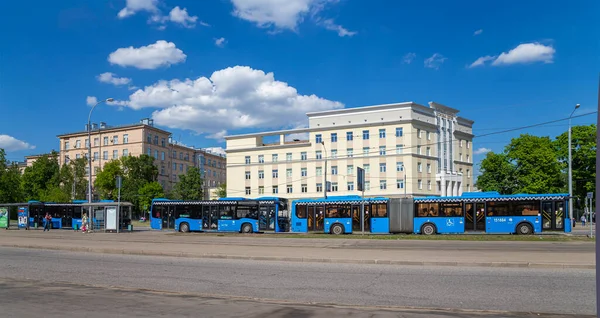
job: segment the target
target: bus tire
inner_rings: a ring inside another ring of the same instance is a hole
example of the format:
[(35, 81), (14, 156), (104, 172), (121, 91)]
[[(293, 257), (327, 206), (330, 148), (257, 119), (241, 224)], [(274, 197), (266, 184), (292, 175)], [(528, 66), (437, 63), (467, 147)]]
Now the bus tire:
[(427, 223), (421, 226), (421, 234), (426, 235), (435, 235), (437, 231), (435, 225), (431, 223)]
[(517, 234), (522, 235), (529, 235), (533, 234), (533, 229), (531, 225), (528, 223), (524, 222), (517, 225)]
[(184, 222), (185, 223), (181, 223), (179, 227), (180, 231), (181, 232), (186, 233), (190, 231), (189, 224)]
[(341, 224), (337, 223), (335, 224), (333, 224), (330, 229), (330, 234), (337, 235), (345, 234), (344, 233), (344, 228)]
[(241, 232), (244, 233), (248, 234), (249, 233), (253, 233), (253, 229), (251, 224), (249, 223), (244, 223), (242, 226)]

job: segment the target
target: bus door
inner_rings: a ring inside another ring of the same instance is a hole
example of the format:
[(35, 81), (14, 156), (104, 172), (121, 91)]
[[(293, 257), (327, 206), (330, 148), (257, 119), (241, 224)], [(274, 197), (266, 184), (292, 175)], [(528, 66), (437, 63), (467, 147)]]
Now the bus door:
[(352, 217), (352, 228), (353, 232), (356, 231), (360, 231), (361, 229), (361, 206), (354, 205), (351, 207)]
[(274, 205), (270, 205), (264, 206), (264, 205), (259, 208), (259, 220), (258, 218), (259, 231), (274, 231), (275, 229), (275, 210)]
[(465, 231), (485, 231), (485, 203), (465, 203)]
[(163, 224), (162, 228), (165, 229), (174, 229), (175, 221), (176, 206), (165, 206), (163, 212), (162, 216), (163, 218)]
[(205, 205), (207, 206), (203, 206), (202, 229), (205, 230), (217, 230), (218, 228), (218, 218), (219, 220), (218, 207), (215, 205)]
[(564, 230), (564, 220), (565, 216), (564, 201), (557, 202), (553, 201), (544, 201), (541, 203), (542, 207), (542, 230)]
[(73, 222), (73, 211), (74, 207), (70, 206), (65, 206), (63, 209), (64, 213), (62, 215), (62, 227), (67, 228), (72, 228)]
[(321, 231), (321, 233), (324, 229), (324, 210), (323, 206), (308, 206), (307, 209), (308, 209), (307, 214), (308, 220), (307, 218), (308, 231)]

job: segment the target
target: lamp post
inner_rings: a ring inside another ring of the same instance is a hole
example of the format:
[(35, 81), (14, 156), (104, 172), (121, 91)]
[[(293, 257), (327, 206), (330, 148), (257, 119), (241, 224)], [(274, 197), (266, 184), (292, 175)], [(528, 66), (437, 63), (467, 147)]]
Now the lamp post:
[(327, 199), (327, 182), (326, 178), (327, 174), (327, 152), (325, 146), (324, 141), (321, 141), (325, 154), (324, 159), (324, 181), (323, 185), (324, 199)]
[(572, 182), (572, 160), (571, 149), (572, 147), (571, 142), (572, 144), (571, 137), (571, 119), (574, 113), (580, 106), (580, 104), (576, 104), (574, 109), (569, 117), (568, 138), (568, 176), (569, 198), (569, 213), (570, 221), (574, 220), (573, 219), (573, 200), (572, 195), (573, 197)]
[(403, 164), (402, 163), (402, 167), (404, 171), (404, 195), (406, 199), (407, 195), (407, 179), (406, 172), (407, 174), (406, 168), (407, 167)]
[(92, 216), (92, 210), (91, 206), (92, 200), (92, 166), (91, 143), (92, 145), (91, 138), (91, 116), (93, 111), (96, 106), (103, 102), (111, 102), (115, 99), (111, 98), (107, 98), (107, 99), (99, 101), (94, 105), (92, 107), (89, 113), (88, 120), (88, 124), (87, 128), (88, 132), (88, 167), (89, 171), (88, 176), (88, 203), (90, 204), (89, 209), (89, 215), (88, 219), (91, 224)]

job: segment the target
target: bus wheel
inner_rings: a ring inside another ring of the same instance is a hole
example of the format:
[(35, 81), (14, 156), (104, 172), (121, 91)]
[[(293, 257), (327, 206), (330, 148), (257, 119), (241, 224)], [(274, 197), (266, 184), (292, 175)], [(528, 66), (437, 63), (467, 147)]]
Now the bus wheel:
[(432, 235), (436, 234), (436, 230), (434, 225), (429, 223), (424, 225), (423, 225), (421, 229), (421, 233), (425, 235)]
[(344, 233), (344, 228), (339, 224), (333, 224), (330, 230), (331, 234), (338, 235), (340, 235)]
[(188, 223), (181, 223), (180, 226), (180, 231), (186, 233), (190, 231)]
[(253, 232), (252, 225), (248, 223), (245, 223), (242, 227), (242, 233), (251, 233)]
[(522, 223), (518, 225), (517, 229), (517, 233), (520, 235), (526, 235), (533, 234), (533, 230), (531, 226), (529, 224), (525, 223)]

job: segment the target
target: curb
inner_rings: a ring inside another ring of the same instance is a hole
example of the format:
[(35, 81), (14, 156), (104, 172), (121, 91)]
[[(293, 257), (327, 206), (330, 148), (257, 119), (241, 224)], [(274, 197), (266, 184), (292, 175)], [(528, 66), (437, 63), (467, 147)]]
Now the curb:
[(462, 267), (485, 267), (508, 268), (527, 268), (550, 269), (596, 269), (596, 264), (576, 264), (554, 263), (509, 262), (471, 262), (427, 261), (400, 261), (380, 259), (367, 260), (347, 259), (337, 259), (298, 257), (260, 256), (227, 255), (223, 254), (200, 254), (181, 252), (165, 252), (142, 250), (133, 250), (102, 248), (74, 247), (42, 246), (34, 245), (0, 244), (0, 246), (6, 247), (36, 249), (81, 252), (108, 254), (154, 256), (171, 257), (194, 258), (220, 259), (241, 260), (269, 261), (290, 262), (315, 263), (354, 264), (371, 264), (405, 266), (439, 266)]

